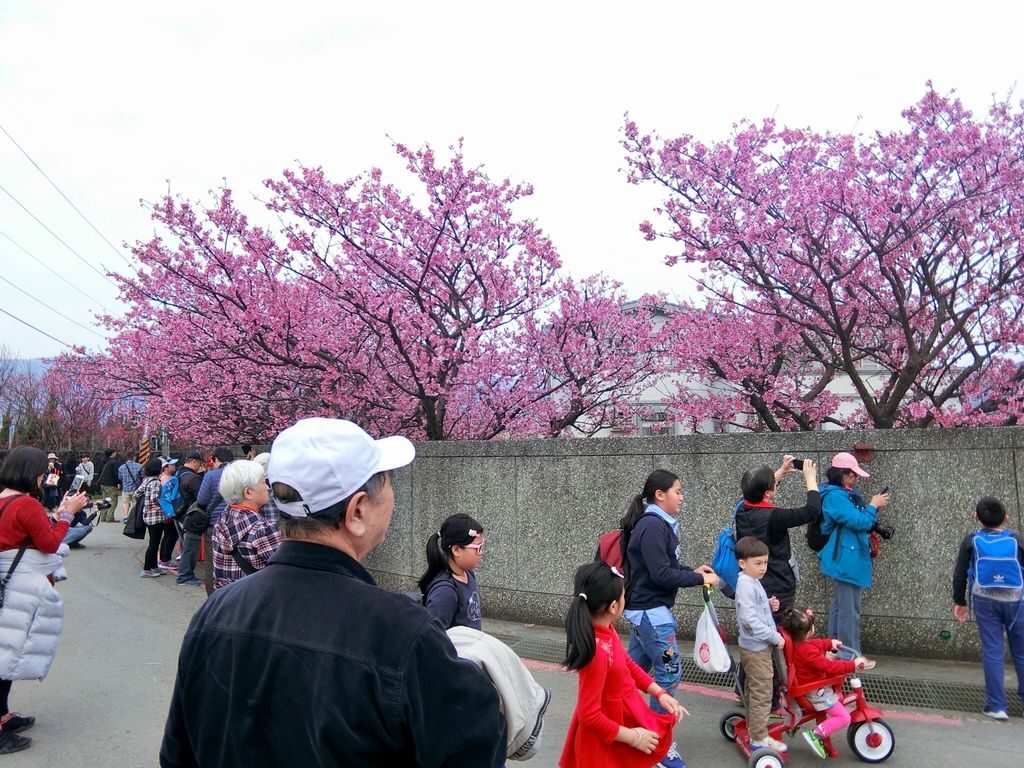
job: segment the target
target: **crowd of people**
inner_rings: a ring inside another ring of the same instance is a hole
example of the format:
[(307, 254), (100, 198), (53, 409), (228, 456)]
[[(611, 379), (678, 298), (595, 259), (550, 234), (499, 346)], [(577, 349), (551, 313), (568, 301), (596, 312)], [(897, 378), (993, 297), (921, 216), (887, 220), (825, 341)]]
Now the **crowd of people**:
[[(0, 467), (0, 752), (24, 750), (34, 719), (8, 709), (12, 681), (45, 677), (61, 636), (62, 604), (54, 585), (66, 576), (62, 561), (95, 525), (139, 516), (148, 536), (141, 578), (174, 574), (182, 587), (204, 586), (209, 596), (186, 630), (160, 754), (160, 766), (312, 764), (462, 766), (498, 766), (536, 754), (550, 697), (507, 646), (483, 632), (483, 612), (475, 572), (485, 558), (485, 526), (467, 513), (452, 513), (425, 542), (425, 568), (416, 592), (403, 595), (380, 589), (360, 562), (383, 541), (395, 505), (391, 472), (414, 461), (415, 448), (405, 437), (375, 439), (349, 421), (310, 417), (278, 434), (268, 454), (227, 448), (144, 461), (109, 450), (98, 463), (79, 455), (73, 474), (57, 456), (27, 446), (12, 450)], [(844, 673), (874, 665), (860, 649), (860, 600), (872, 577), (872, 539), (879, 531), (878, 513), (890, 500), (884, 490), (865, 501), (854, 485), (868, 474), (851, 454), (839, 453), (819, 485), (814, 461), (785, 456), (779, 468), (755, 467), (743, 475), (733, 517), (741, 676), (751, 746), (787, 751), (766, 732), (775, 701), (771, 648), (792, 642), (797, 676)], [(578, 672), (578, 695), (559, 765), (683, 768), (675, 728), (688, 713), (676, 697), (682, 674), (673, 606), (680, 588), (720, 586), (720, 576), (711, 566), (681, 564), (683, 481), (661, 468), (651, 473), (623, 515), (611, 549), (602, 541), (596, 559), (577, 569), (566, 619), (566, 668)], [(1024, 622), (1019, 622), (1023, 555), (1019, 539), (1005, 531), (1006, 510), (988, 496), (976, 508), (982, 531), (963, 540), (954, 576), (955, 617), (966, 621), (968, 597), (974, 605), (984, 650), (988, 716), (1006, 719), (1002, 678), (1003, 631), (1007, 631), (1024, 701)], [(789, 532), (806, 525), (820, 537), (820, 567), (834, 588), (825, 638), (815, 638), (814, 611), (797, 603), (800, 576)], [(825, 715), (804, 737), (817, 754), (825, 756), (824, 741), (851, 721), (841, 701), (825, 690), (812, 704)], [(779, 482), (800, 473), (807, 491), (803, 506), (787, 509), (774, 504)], [(613, 626), (622, 619), (631, 631), (626, 649)]]

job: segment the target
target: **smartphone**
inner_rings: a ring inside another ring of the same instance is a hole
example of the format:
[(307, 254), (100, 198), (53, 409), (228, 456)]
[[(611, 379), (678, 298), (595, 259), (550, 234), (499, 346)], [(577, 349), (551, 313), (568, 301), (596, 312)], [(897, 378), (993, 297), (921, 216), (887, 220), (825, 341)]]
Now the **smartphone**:
[(804, 465), (804, 460), (798, 458), (793, 460), (791, 466), (795, 469), (802, 470)]
[(881, 495), (887, 494), (890, 490), (889, 486), (885, 486), (880, 492)]
[(74, 494), (78, 492), (86, 479), (84, 475), (76, 475), (70, 486), (69, 493)]

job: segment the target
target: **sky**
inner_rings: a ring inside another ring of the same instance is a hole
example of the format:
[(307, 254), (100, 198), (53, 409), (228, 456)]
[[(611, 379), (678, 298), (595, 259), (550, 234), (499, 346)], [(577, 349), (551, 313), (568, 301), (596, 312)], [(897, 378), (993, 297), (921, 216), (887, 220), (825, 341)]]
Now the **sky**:
[(181, 0), (171, 3), (58, 0), (0, 0), (0, 311), (0, 329), (0, 345), (13, 357), (49, 357), (74, 344), (101, 350), (108, 334), (96, 317), (126, 309), (106, 272), (131, 270), (130, 245), (152, 238), (155, 227), (143, 203), (171, 193), (205, 202), (225, 181), (255, 220), (262, 210), (263, 181), (302, 161), (341, 181), (379, 166), (399, 187), (410, 183), (392, 150), (392, 139), (414, 147), (429, 142), (439, 153), (463, 138), (467, 162), (484, 166), (493, 178), (530, 182), (536, 191), (516, 212), (535, 219), (554, 242), (567, 273), (581, 277), (601, 271), (622, 283), (631, 296), (661, 291), (674, 300), (693, 298), (693, 283), (684, 268), (663, 266), (668, 244), (644, 242), (637, 229), (659, 199), (656, 190), (626, 184), (620, 133), (626, 111), (642, 127), (668, 137), (688, 133), (710, 142), (726, 138), (735, 122), (772, 116), (782, 125), (867, 134), (900, 128), (900, 112), (923, 96), (929, 79), (940, 92), (955, 91), (978, 114), (997, 98), (1024, 99), (1024, 62), (1018, 38), (1024, 11), (1015, 4), (987, 2), (731, 3), (459, 2), (254, 2)]

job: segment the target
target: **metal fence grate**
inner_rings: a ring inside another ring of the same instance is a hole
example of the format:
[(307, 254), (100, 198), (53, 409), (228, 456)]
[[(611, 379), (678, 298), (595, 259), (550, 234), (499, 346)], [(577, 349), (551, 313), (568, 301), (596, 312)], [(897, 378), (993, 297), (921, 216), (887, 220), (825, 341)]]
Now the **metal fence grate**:
[[(867, 700), (873, 704), (894, 706), (980, 713), (985, 703), (984, 686), (960, 683), (882, 675), (876, 674), (860, 674)], [(493, 636), (510, 646), (522, 658), (559, 664), (564, 660), (564, 644), (555, 640), (535, 638), (520, 638), (512, 635), (494, 634)], [(702, 670), (690, 659), (684, 657), (682, 679), (685, 683), (733, 690), (735, 684), (735, 673), (709, 673)], [(1011, 695), (1009, 714), (1022, 716), (1020, 703)]]

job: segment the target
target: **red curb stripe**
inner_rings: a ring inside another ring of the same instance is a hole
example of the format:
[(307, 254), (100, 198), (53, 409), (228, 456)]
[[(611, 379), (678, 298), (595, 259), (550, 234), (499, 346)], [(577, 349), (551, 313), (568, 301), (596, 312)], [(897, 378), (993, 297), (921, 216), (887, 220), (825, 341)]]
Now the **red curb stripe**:
[(553, 672), (567, 672), (568, 670), (563, 665), (546, 662), (528, 659), (523, 658), (522, 662), (527, 668)]

